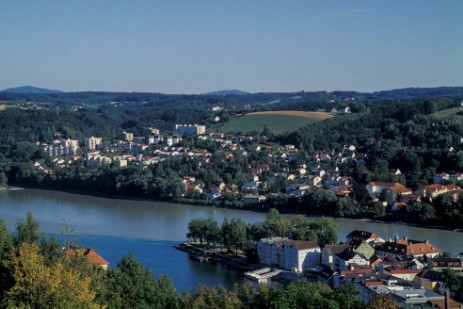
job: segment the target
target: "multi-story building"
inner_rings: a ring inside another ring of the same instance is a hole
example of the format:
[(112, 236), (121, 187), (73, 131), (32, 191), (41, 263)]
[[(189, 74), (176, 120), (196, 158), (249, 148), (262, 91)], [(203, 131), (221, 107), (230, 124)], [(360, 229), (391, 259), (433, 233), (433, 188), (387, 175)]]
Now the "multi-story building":
[(178, 144), (182, 139), (181, 135), (175, 134), (167, 137), (166, 142), (167, 146), (172, 146)]
[(134, 138), (134, 137), (133, 133), (124, 131), (118, 135), (119, 140), (128, 141), (126, 142), (131, 142)]
[(92, 151), (96, 149), (100, 144), (101, 146), (103, 142), (102, 138), (98, 137), (93, 137), (93, 136), (89, 138), (85, 138), (85, 141), (84, 139), (86, 149)]
[(314, 241), (300, 241), (279, 237), (275, 237), (271, 238), (262, 238), (257, 244), (257, 251), (261, 263), (265, 265), (280, 267), (295, 272), (302, 272), (320, 264), (320, 246)]
[(43, 148), (45, 152), (48, 157), (54, 157), (67, 156), (65, 155), (71, 156), (77, 154), (77, 150), (79, 149), (79, 145), (77, 140), (72, 140), (69, 139), (65, 140), (55, 141), (54, 145), (47, 145)]
[(314, 241), (301, 241), (289, 240), (284, 243), (283, 248), (283, 254), (284, 268), (291, 271), (296, 272), (302, 272), (321, 264), (320, 263), (320, 254), (321, 250), (319, 245)]
[(162, 135), (156, 134), (145, 135), (145, 143), (149, 145), (155, 145), (159, 144), (163, 142), (163, 138)]
[(257, 251), (259, 258), (260, 262), (265, 265), (274, 266), (278, 266), (283, 264), (283, 254), (282, 247), (285, 241), (289, 239), (286, 237), (273, 237), (271, 238), (261, 238), (257, 244)]
[(197, 135), (204, 134), (207, 128), (203, 125), (193, 124), (176, 124), (175, 126), (175, 130), (178, 134), (182, 136), (185, 135)]
[(63, 146), (64, 153), (71, 156), (77, 154), (77, 150), (79, 149), (79, 142), (78, 140), (74, 140), (69, 139), (65, 140), (61, 140), (61, 146)]
[(144, 134), (145, 136), (150, 135), (158, 135), (160, 134), (160, 130), (156, 128), (146, 128)]
[(439, 255), (441, 251), (427, 240), (425, 241), (411, 240), (405, 237), (401, 239), (397, 237), (393, 240), (387, 241), (383, 244), (376, 247), (375, 250), (376, 254), (382, 258), (388, 256), (398, 257), (407, 256), (411, 256), (415, 258), (427, 256), (429, 258), (433, 258)]

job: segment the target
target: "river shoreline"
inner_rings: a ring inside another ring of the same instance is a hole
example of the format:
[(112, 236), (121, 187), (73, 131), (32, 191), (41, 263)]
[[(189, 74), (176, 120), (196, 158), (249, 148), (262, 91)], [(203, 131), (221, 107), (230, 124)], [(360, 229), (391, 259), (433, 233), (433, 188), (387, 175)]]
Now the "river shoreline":
[[(210, 207), (224, 209), (236, 210), (257, 213), (267, 213), (269, 209), (259, 209), (255, 207), (249, 208), (251, 207), (245, 208), (231, 207), (220, 205), (209, 205), (205, 203), (196, 203), (192, 200), (185, 202), (174, 200), (164, 200), (143, 198), (120, 195), (115, 195), (104, 193), (100, 193), (91, 191), (71, 190), (48, 188), (29, 186), (8, 186), (2, 191), (15, 191), (19, 190), (32, 189), (49, 191), (62, 192), (84, 196), (132, 201), (154, 202), (180, 204), (194, 206)], [(339, 217), (332, 217), (338, 219), (345, 219), (363, 222), (367, 222), (394, 225), (401, 225), (413, 227), (437, 230), (443, 230), (463, 233), (463, 228), (454, 228), (442, 226), (432, 226), (400, 221), (394, 221), (365, 218)], [(285, 215), (302, 215), (309, 218), (320, 218), (325, 216), (286, 212), (281, 211), (279, 212)]]

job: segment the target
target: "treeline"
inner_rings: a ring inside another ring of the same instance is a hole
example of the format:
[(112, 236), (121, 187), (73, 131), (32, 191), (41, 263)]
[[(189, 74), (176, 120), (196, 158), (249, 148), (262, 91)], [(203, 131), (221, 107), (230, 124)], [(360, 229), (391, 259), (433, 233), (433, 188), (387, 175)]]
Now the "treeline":
[[(60, 243), (54, 238), (48, 238), (38, 233), (38, 224), (29, 212), (25, 221), (20, 220), (16, 225), (15, 233), (8, 232), (4, 223), (0, 218), (0, 308), (244, 308), (338, 308), (342, 309), (369, 308), (356, 298), (357, 291), (352, 287), (342, 288), (334, 290), (326, 285), (305, 283), (299, 284), (292, 284), (283, 289), (267, 289), (262, 286), (255, 290), (251, 284), (237, 285), (232, 291), (219, 286), (211, 288), (199, 286), (196, 291), (188, 291), (182, 294), (176, 291), (170, 278), (163, 276), (155, 278), (150, 270), (144, 267), (131, 255), (123, 257), (116, 267), (105, 271), (98, 266), (90, 264), (87, 258), (71, 254), (65, 254)], [(389, 300), (393, 306), (394, 301)]]
[(220, 226), (214, 218), (200, 218), (192, 219), (188, 224), (188, 231), (187, 238), (204, 243), (208, 246), (211, 244), (219, 244), (230, 252), (232, 248), (236, 251), (255, 248), (255, 244), (262, 238), (273, 237), (288, 237), (292, 239), (306, 241), (310, 240), (316, 241), (322, 246), (329, 244), (335, 244), (337, 240), (337, 226), (331, 218), (323, 217), (316, 221), (310, 220), (303, 216), (298, 216), (289, 221), (284, 217), (275, 209), (271, 209), (267, 214), (265, 221), (248, 224), (239, 218), (234, 218), (230, 220), (226, 218)]

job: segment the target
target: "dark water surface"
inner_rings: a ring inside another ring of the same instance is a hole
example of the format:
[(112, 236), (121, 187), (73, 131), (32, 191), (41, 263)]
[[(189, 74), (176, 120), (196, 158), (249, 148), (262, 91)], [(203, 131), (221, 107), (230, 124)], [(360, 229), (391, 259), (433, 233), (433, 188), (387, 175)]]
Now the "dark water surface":
[[(239, 217), (249, 223), (265, 220), (265, 214), (245, 211), (160, 202), (126, 200), (86, 196), (56, 191), (25, 189), (0, 191), (0, 216), (12, 231), (18, 219), (24, 219), (27, 212), (31, 212), (40, 225), (40, 231), (49, 234), (61, 235), (66, 220), (72, 229), (71, 238), (80, 245), (92, 247), (115, 267), (122, 256), (131, 253), (144, 265), (150, 268), (156, 276), (162, 274), (170, 276), (179, 291), (194, 290), (199, 283), (210, 286), (218, 284), (231, 288), (235, 282), (243, 282), (244, 278), (241, 273), (231, 270), (227, 266), (206, 264), (190, 260), (187, 254), (172, 248), (173, 244), (186, 240), (187, 224), (191, 219), (201, 217), (213, 217), (220, 223), (226, 218)], [(348, 233), (356, 228), (374, 232), (385, 238), (392, 238), (396, 233), (400, 236), (408, 236), (414, 239), (427, 239), (442, 250), (456, 254), (463, 251), (463, 233), (441, 230), (412, 227), (404, 225), (378, 223), (346, 219), (335, 219), (339, 227), (339, 241), (343, 241)]]

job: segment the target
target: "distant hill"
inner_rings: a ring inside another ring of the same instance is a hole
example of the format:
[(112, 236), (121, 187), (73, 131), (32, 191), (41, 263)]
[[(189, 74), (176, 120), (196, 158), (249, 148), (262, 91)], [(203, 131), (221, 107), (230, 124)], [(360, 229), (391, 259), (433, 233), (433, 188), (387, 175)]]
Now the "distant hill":
[(30, 86), (23, 86), (21, 87), (11, 88), (0, 91), (2, 92), (13, 93), (28, 94), (26, 93), (43, 94), (47, 94), (62, 93), (62, 91), (49, 89), (41, 88)]
[(231, 90), (222, 90), (205, 93), (203, 94), (206, 95), (240, 95), (249, 94), (249, 92), (245, 92), (240, 90), (233, 89)]

